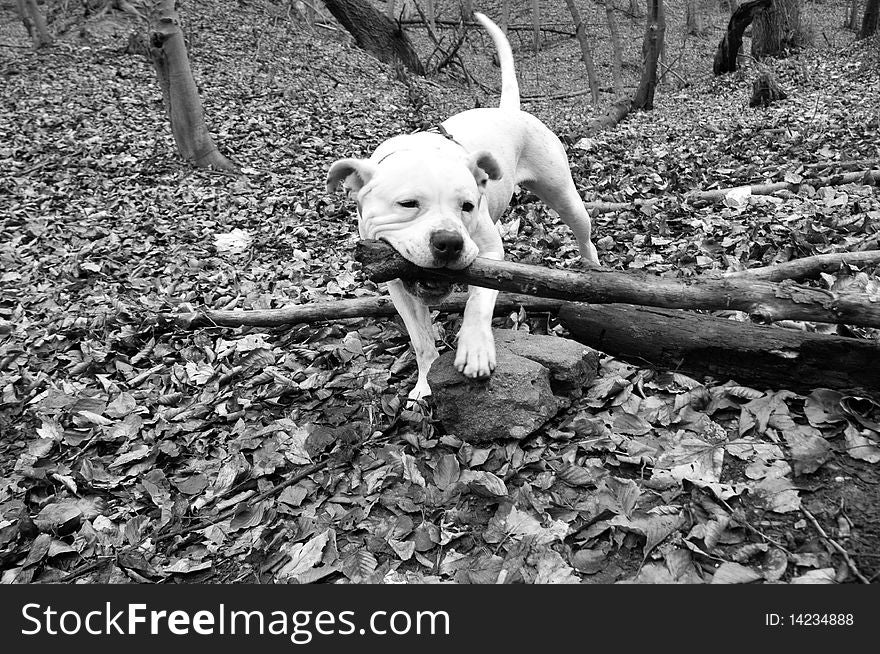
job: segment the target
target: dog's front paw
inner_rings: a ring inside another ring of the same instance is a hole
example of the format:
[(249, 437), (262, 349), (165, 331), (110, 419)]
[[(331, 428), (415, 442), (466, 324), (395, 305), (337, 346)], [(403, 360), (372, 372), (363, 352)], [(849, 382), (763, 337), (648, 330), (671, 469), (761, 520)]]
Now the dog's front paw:
[(426, 380), (419, 380), (413, 389), (408, 394), (408, 401), (418, 401), (426, 398), (431, 395), (431, 389)]
[(496, 356), (495, 345), (491, 329), (467, 330), (463, 328), (459, 335), (457, 352), (454, 365), (459, 372), (470, 378), (487, 378), (496, 367)]

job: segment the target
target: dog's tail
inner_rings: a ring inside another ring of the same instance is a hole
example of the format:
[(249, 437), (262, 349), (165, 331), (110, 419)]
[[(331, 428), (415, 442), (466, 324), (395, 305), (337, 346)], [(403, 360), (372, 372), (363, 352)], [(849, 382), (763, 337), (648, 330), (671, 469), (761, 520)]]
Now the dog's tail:
[(520, 99), (519, 88), (516, 76), (513, 54), (508, 40), (504, 32), (496, 24), (483, 14), (479, 12), (474, 12), (475, 17), (489, 33), (497, 50), (500, 64), (502, 80), (502, 88), (499, 108), (516, 111), (520, 110)]

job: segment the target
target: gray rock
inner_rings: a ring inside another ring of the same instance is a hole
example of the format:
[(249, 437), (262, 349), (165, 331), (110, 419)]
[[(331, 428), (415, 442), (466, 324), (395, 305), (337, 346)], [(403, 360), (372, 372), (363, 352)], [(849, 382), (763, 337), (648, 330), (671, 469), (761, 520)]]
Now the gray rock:
[(479, 442), (502, 438), (524, 439), (544, 424), (559, 408), (559, 402), (550, 389), (548, 369), (539, 363), (519, 356), (503, 348), (497, 350), (497, 366), (491, 377), (486, 380), (472, 380), (465, 377), (453, 367), (455, 352), (451, 351), (444, 354), (433, 363), (428, 377), (439, 419), (447, 431), (468, 442)]
[(515, 354), (541, 364), (550, 370), (550, 384), (554, 394), (580, 396), (583, 388), (594, 380), (597, 374), (599, 356), (598, 352), (582, 344), (570, 339), (554, 336), (529, 334), (525, 332), (506, 329), (496, 329), (494, 332), (497, 349), (506, 349)]

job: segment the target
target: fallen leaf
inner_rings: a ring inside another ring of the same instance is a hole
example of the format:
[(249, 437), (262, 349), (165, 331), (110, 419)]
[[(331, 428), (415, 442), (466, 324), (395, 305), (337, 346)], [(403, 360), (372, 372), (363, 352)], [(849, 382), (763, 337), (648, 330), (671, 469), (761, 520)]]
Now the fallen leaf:
[(762, 575), (750, 568), (734, 562), (723, 562), (716, 571), (710, 583), (713, 584), (741, 584), (750, 583), (762, 579)]

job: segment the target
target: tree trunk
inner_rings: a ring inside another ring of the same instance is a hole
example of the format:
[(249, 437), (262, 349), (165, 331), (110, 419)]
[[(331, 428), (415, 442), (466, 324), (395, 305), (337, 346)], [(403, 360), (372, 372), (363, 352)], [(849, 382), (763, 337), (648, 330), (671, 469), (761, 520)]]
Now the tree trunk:
[(393, 21), (396, 17), (395, 11), (396, 5), (396, 0), (386, 0), (386, 16)]
[(532, 13), (533, 31), (534, 49), (536, 53), (541, 50), (541, 31), (540, 0), (532, 0)]
[(473, 20), (474, 7), (473, 6), (473, 0), (461, 0), (462, 16), (463, 20), (467, 22)]
[(717, 49), (713, 64), (713, 72), (715, 76), (735, 71), (737, 67), (737, 55), (742, 44), (744, 30), (752, 23), (757, 13), (770, 6), (772, 0), (749, 0), (735, 9), (728, 23), (727, 30)]
[(764, 322), (786, 319), (880, 327), (880, 302), (873, 301), (866, 291), (832, 291), (791, 284), (778, 284), (749, 279), (707, 277), (678, 280), (636, 272), (620, 272), (597, 269), (581, 273), (477, 257), (471, 265), (461, 270), (419, 268), (405, 259), (386, 243), (379, 241), (359, 241), (355, 258), (363, 264), (363, 272), (376, 283), (393, 279), (438, 278), (492, 289), (558, 299), (601, 304), (624, 303), (669, 308), (743, 311)]
[(33, 21), (31, 18), (29, 9), (27, 5), (27, 0), (16, 0), (16, 5), (19, 16), (28, 35), (33, 41), (34, 37), (34, 28)]
[(880, 387), (880, 367), (864, 363), (880, 360), (880, 344), (873, 341), (811, 333), (739, 322), (689, 312), (638, 307), (620, 304), (603, 305), (564, 303), (559, 312), (560, 322), (570, 331), (570, 337), (598, 350), (643, 366), (646, 362), (699, 377), (710, 376), (721, 382), (731, 380), (760, 389), (782, 388), (805, 394), (821, 386), (864, 396), (877, 396)]
[(432, 31), (436, 31), (435, 17), (436, 10), (434, 0), (426, 0), (426, 12), (428, 20), (428, 23)]
[(510, 4), (511, 0), (502, 0), (501, 19), (500, 27), (506, 34), (508, 30), (508, 27), (510, 19)]
[(749, 105), (751, 107), (767, 107), (775, 101), (787, 99), (787, 94), (779, 86), (774, 77), (768, 72), (762, 72), (753, 83), (753, 90)]
[(599, 101), (599, 84), (593, 59), (585, 27), (575, 0), (565, 0), (571, 14), (576, 28), (576, 35), (581, 49), (582, 57), (587, 73), (592, 100), (594, 105), (598, 105)]
[(769, 56), (784, 57), (788, 51), (801, 45), (802, 41), (800, 22), (800, 0), (774, 0), (769, 8), (759, 13), (755, 17), (752, 32), (752, 44), (751, 55), (757, 59)]
[(32, 41), (35, 48), (40, 48), (52, 44), (54, 40), (48, 28), (45, 18), (38, 6), (36, 0), (18, 0), (17, 5), (19, 11), (24, 25)]
[(648, 16), (645, 34), (642, 47), (642, 67), (640, 83), (632, 102), (632, 109), (652, 110), (653, 106), (653, 100), (657, 82), (658, 59), (664, 47), (665, 26), (665, 16), (662, 0), (648, 0)]
[(858, 30), (858, 0), (851, 0), (851, 4), (848, 13), (847, 19), (845, 23), (845, 26), (852, 31), (855, 32)]
[(624, 94), (624, 85), (622, 71), (622, 50), (617, 22), (614, 16), (614, 7), (611, 0), (605, 0), (605, 4), (606, 20), (608, 25), (612, 52), (612, 62), (611, 62), (614, 93), (618, 98)]
[(399, 63), (416, 74), (423, 75), (424, 69), (407, 36), (397, 24), (372, 6), (368, 0), (325, 0), (325, 4), (332, 15), (354, 38), (358, 46), (385, 63)]
[(700, 4), (700, 0), (688, 0), (686, 10), (686, 32), (690, 35), (701, 36), (705, 35), (706, 31), (705, 17)]
[(151, 8), (149, 49), (163, 94), (165, 106), (179, 154), (199, 167), (230, 171), (237, 171), (236, 166), (220, 153), (213, 141), (205, 123), (203, 108), (192, 73), (174, 0), (155, 0)]
[(861, 27), (858, 36), (859, 39), (865, 39), (870, 37), (877, 31), (878, 25), (878, 15), (880, 15), (880, 0), (868, 0), (866, 5)]

